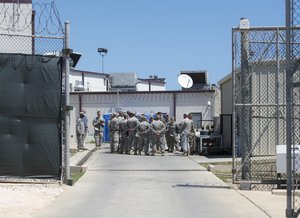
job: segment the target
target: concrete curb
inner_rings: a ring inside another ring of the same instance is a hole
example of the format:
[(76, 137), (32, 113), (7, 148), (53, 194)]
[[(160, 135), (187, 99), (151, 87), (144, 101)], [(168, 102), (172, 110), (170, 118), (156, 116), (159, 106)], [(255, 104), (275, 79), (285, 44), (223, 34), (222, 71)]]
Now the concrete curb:
[[(86, 162), (92, 155), (97, 149), (96, 149), (93, 144), (93, 148), (89, 150), (77, 152), (75, 155), (71, 157), (70, 170), (71, 173), (75, 173), (86, 172), (89, 166), (85, 165)], [(92, 145), (88, 146), (86, 147), (92, 147), (90, 146)]]

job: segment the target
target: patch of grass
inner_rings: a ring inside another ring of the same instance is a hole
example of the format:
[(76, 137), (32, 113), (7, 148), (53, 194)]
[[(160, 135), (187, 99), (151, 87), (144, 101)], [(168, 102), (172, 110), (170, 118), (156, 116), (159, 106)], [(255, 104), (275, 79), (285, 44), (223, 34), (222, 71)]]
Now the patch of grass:
[(217, 177), (227, 183), (231, 183), (232, 175), (232, 166), (231, 168), (232, 163), (230, 162), (217, 162), (215, 163), (205, 163), (200, 165), (204, 167), (205, 167), (207, 170), (209, 165), (213, 165), (214, 167), (211, 173), (215, 174)]
[(77, 153), (77, 149), (70, 149), (70, 155), (72, 156), (76, 154)]
[(74, 182), (75, 184), (84, 174), (84, 172), (78, 172), (76, 173), (71, 173), (71, 178)]

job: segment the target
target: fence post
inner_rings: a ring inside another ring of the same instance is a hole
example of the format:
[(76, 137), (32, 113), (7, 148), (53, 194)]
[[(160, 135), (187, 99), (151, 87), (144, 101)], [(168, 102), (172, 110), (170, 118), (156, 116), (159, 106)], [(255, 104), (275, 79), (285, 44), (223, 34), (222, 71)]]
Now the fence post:
[(291, 91), (291, 56), (291, 0), (286, 0), (286, 167), (287, 173), (286, 171), (287, 177), (287, 200), (286, 217), (293, 217), (292, 198), (292, 150), (291, 148), (292, 142), (291, 114), (292, 110), (291, 105), (292, 101), (291, 96), (292, 98)]
[(64, 59), (65, 79), (65, 108), (65, 178), (64, 182), (67, 184), (71, 185), (74, 183), (73, 182), (70, 177), (70, 106), (69, 108), (70, 102), (70, 94), (69, 96), (70, 88), (69, 84), (70, 64), (69, 60), (70, 56), (70, 48), (69, 44), (70, 26), (69, 21), (65, 22), (65, 38)]
[[(251, 149), (250, 148), (249, 134), (250, 120), (250, 109), (246, 106), (242, 106), (242, 112), (241, 121), (242, 125), (240, 125), (241, 131), (241, 138), (242, 160), (242, 180), (250, 180), (250, 163), (249, 159), (250, 155), (249, 154)], [(250, 83), (248, 76), (249, 74), (249, 31), (247, 30), (242, 30), (241, 33), (241, 83), (242, 87), (241, 94), (241, 100), (243, 104), (251, 103), (250, 102), (250, 93), (249, 84), (247, 87), (247, 83)]]
[(235, 102), (236, 98), (235, 93), (235, 70), (236, 66), (235, 65), (236, 54), (235, 49), (235, 43), (236, 39), (235, 34), (235, 30), (236, 29), (232, 28), (232, 94), (233, 98), (232, 103), (232, 127), (232, 144), (233, 142), (232, 151), (232, 158), (233, 156), (232, 165), (232, 178), (233, 184), (236, 180), (236, 168), (237, 170), (236, 163), (236, 153), (237, 155), (236, 148), (237, 145), (236, 140), (236, 115)]
[(275, 84), (275, 95), (276, 113), (276, 132), (275, 130), (276, 134), (277, 132), (275, 141), (276, 145), (279, 145), (280, 137), (280, 131), (279, 124), (280, 120), (279, 115), (279, 83), (280, 65), (280, 58), (279, 41), (279, 28), (277, 28), (276, 33), (276, 67)]

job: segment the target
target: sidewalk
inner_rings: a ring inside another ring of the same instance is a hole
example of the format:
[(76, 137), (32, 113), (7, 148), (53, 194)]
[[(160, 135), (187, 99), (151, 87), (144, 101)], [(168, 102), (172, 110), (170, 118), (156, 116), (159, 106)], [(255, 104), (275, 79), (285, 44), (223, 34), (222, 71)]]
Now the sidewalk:
[[(285, 217), (285, 212), (287, 204), (286, 195), (284, 194), (284, 190), (280, 190), (266, 191), (257, 191), (253, 190), (249, 191), (241, 190), (236, 190), (236, 193), (237, 192), (248, 200), (257, 207), (259, 208), (271, 217), (276, 217), (280, 218)], [(232, 157), (228, 156), (222, 156), (218, 155), (214, 156), (207, 156), (209, 157), (203, 156), (194, 155), (189, 157), (191, 158), (191, 159), (201, 165), (202, 164), (212, 163), (227, 162), (232, 162)]]
[[(274, 194), (270, 191), (252, 191), (234, 190), (250, 202), (250, 204), (254, 205), (270, 217), (279, 218), (285, 217), (286, 201), (286, 196), (281, 194)], [(77, 170), (81, 170), (81, 172), (85, 172), (89, 166), (87, 161), (96, 149), (94, 144), (87, 143), (85, 147), (89, 150), (80, 151), (71, 157), (70, 166), (71, 164), (71, 171)], [(231, 162), (231, 156), (212, 156), (208, 157), (195, 155), (191, 155), (189, 158), (199, 164), (207, 163), (226, 162)], [(102, 148), (108, 146), (107, 144), (103, 144)], [(167, 156), (171, 154), (166, 153)], [(215, 175), (211, 173), (213, 176)], [(273, 192), (276, 193), (276, 191)]]

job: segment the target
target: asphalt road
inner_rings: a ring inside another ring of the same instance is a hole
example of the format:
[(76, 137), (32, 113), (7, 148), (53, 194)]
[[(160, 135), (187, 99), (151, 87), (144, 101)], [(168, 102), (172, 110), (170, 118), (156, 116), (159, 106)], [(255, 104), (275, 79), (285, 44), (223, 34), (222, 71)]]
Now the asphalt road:
[(145, 217), (158, 218), (179, 218), (220, 217), (251, 217), (255, 218), (264, 217), (270, 217), (234, 190), (229, 188), (226, 184), (200, 166), (188, 157), (178, 154), (174, 154), (163, 156), (138, 156), (130, 155), (110, 154), (108, 148), (95, 152), (89, 161), (89, 167), (87, 172), (76, 184), (76, 185), (64, 193), (56, 200), (42, 211), (35, 215), (36, 218), (56, 217), (71, 218), (81, 217), (102, 218), (141, 218)]

